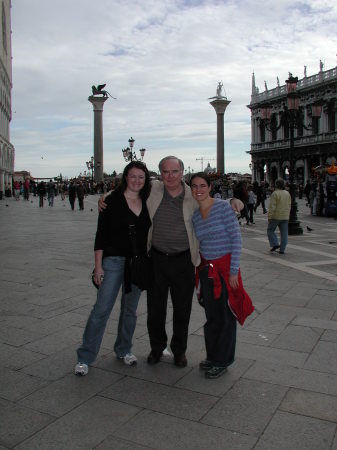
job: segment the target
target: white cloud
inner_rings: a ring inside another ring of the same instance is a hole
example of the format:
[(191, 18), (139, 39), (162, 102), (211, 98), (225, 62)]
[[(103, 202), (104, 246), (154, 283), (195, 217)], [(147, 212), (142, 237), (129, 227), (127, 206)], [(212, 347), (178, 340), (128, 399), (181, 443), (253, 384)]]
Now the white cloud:
[(135, 149), (145, 147), (147, 151), (145, 159), (150, 169), (155, 169), (160, 158), (168, 154), (179, 155), (193, 170), (200, 170), (199, 157), (216, 158), (216, 115), (207, 98), (214, 96), (218, 80), (222, 80), (230, 103), (225, 114), (225, 170), (247, 172), (249, 163), (250, 131), (250, 113), (246, 105), (250, 103), (252, 71), (262, 92), (265, 79), (269, 88), (275, 87), (277, 75), (282, 85), (290, 72), (302, 78), (305, 64), (309, 75), (319, 72), (319, 59), (324, 60), (326, 70), (336, 65), (336, 32), (337, 8), (333, 0), (273, 1), (267, 5), (261, 0), (230, 1), (154, 0), (104, 0), (94, 3), (88, 0), (60, 0), (53, 2), (31, 0), (27, 2), (13, 2), (12, 10), (13, 84), (13, 119), (11, 125), (11, 139), (16, 149), (16, 169), (30, 170), (34, 176), (50, 176), (60, 173), (73, 177), (86, 169), (85, 163), (93, 153), (93, 107), (87, 100), (93, 84), (107, 83), (106, 89), (118, 100), (109, 99), (104, 105), (104, 168), (106, 172), (120, 171), (125, 164), (120, 152), (131, 135), (136, 140)]

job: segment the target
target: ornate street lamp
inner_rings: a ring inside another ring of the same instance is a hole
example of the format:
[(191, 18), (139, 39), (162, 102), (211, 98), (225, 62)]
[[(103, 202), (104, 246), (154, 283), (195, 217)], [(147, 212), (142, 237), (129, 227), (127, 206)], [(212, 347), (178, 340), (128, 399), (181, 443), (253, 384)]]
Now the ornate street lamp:
[[(304, 233), (297, 216), (296, 187), (294, 174), (295, 174), (294, 141), (294, 132), (295, 128), (302, 127), (306, 129), (312, 129), (312, 124), (308, 127), (303, 124), (303, 116), (299, 109), (300, 103), (300, 96), (296, 90), (298, 78), (289, 73), (289, 77), (286, 81), (287, 91), (287, 107), (285, 104), (284, 106), (279, 126), (274, 127), (274, 131), (280, 128), (281, 125), (288, 124), (289, 128), (289, 137), (290, 141), (289, 154), (289, 178), (291, 201), (291, 209), (288, 228), (289, 235), (300, 235)], [(269, 104), (265, 104), (261, 109), (261, 119), (268, 130), (272, 131), (270, 126), (271, 124), (272, 106)], [(318, 101), (311, 105), (312, 118), (319, 118), (321, 115), (323, 101)]]
[(122, 153), (124, 158), (126, 162), (130, 162), (134, 160), (138, 161), (142, 161), (144, 157), (146, 149), (144, 148), (143, 148), (139, 150), (141, 158), (137, 158), (136, 154), (133, 150), (135, 140), (131, 137), (128, 141), (129, 143), (129, 147), (122, 149)]
[(93, 192), (93, 187), (94, 171), (94, 156), (92, 156), (90, 160), (86, 162), (87, 167), (90, 173), (91, 170), (91, 192)]

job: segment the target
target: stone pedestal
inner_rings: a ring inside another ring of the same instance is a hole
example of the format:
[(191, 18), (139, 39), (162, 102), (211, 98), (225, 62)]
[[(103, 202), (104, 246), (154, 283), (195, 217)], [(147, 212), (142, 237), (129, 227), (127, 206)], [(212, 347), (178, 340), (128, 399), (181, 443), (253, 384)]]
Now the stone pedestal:
[(210, 102), (216, 112), (217, 116), (217, 171), (222, 174), (226, 173), (225, 172), (225, 163), (224, 142), (224, 114), (226, 109), (230, 102), (224, 96), (223, 98), (219, 97)]
[(104, 103), (109, 97), (103, 97), (89, 96), (88, 99), (93, 105), (94, 117), (94, 180), (97, 182), (103, 181), (103, 109)]

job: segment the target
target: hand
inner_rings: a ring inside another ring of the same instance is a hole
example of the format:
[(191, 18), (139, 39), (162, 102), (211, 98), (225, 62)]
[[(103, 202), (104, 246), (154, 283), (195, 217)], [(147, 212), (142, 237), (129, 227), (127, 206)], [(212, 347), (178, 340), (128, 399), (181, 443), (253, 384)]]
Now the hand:
[(244, 205), (242, 201), (236, 198), (232, 198), (230, 201), (231, 206), (234, 211), (238, 213), (244, 208)]
[(107, 206), (107, 205), (104, 200), (105, 200), (105, 196), (104, 194), (102, 195), (101, 196), (98, 201), (98, 211), (101, 212), (105, 210)]
[(99, 286), (102, 284), (104, 277), (104, 273), (103, 269), (98, 270), (97, 271), (95, 267), (94, 274), (94, 279), (95, 283)]
[(232, 289), (236, 289), (237, 288), (239, 284), (238, 279), (238, 275), (234, 275), (230, 274), (229, 277), (229, 285), (230, 285)]

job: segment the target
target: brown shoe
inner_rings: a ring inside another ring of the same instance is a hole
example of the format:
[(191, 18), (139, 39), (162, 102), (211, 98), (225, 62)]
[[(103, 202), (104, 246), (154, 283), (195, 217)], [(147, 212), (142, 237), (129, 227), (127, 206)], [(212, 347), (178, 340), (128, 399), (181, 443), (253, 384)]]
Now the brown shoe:
[(187, 360), (185, 354), (181, 354), (181, 355), (174, 356), (174, 363), (177, 367), (181, 367), (182, 368), (187, 366)]

